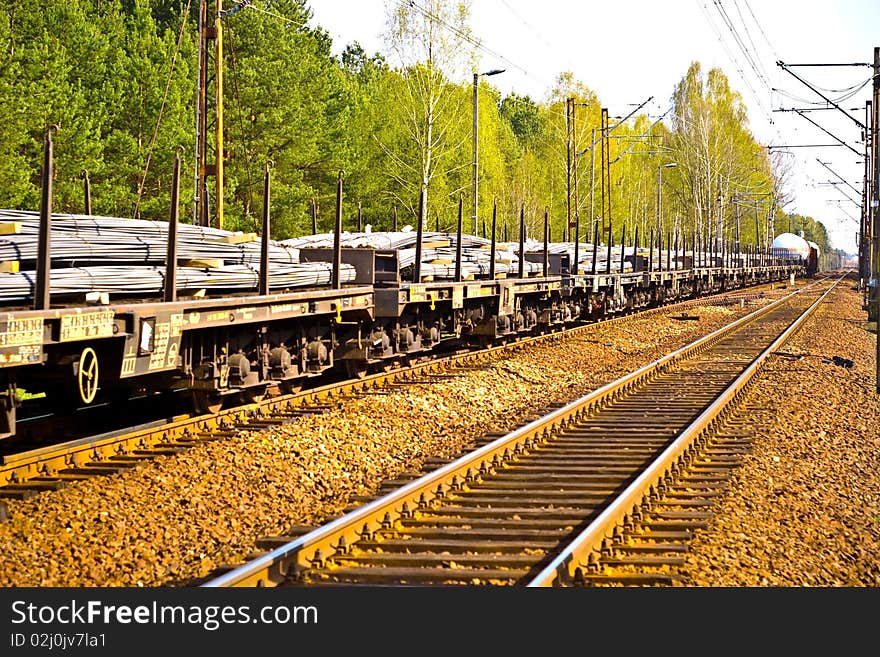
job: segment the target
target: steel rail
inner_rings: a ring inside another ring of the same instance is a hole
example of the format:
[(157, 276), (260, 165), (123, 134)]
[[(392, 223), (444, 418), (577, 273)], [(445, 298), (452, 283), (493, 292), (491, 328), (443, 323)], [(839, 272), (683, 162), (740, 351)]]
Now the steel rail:
[(545, 587), (571, 583), (577, 576), (577, 569), (586, 568), (584, 562), (590, 553), (600, 549), (604, 539), (610, 536), (609, 532), (624, 519), (643, 498), (652, 486), (657, 485), (688, 450), (707, 432), (711, 431), (720, 415), (732, 403), (739, 400), (750, 382), (769, 356), (781, 347), (810, 316), (824, 299), (841, 281), (842, 277), (836, 281), (819, 297), (740, 374), (709, 407), (704, 410), (654, 462), (627, 487), (611, 504), (538, 574), (527, 583), (527, 587)]
[(221, 411), (212, 415), (179, 416), (171, 422), (106, 433), (0, 457), (0, 498), (3, 486), (18, 486), (40, 477), (52, 477), (60, 470), (100, 464), (135, 450), (144, 452), (191, 440), (195, 436), (222, 429), (229, 425), (246, 422), (249, 415), (266, 415), (285, 412), (354, 392), (400, 380), (404, 381), (433, 370), (479, 362), (487, 358), (526, 347), (531, 344), (562, 339), (599, 327), (617, 324), (676, 309), (708, 304), (726, 298), (740, 299), (743, 292), (718, 294), (662, 305), (535, 336), (521, 337), (510, 343), (412, 364), (396, 370), (369, 375), (361, 379), (350, 379), (291, 394), (282, 395)]
[[(459, 490), (463, 482), (471, 481), (479, 474), (490, 472), (511, 458), (545, 442), (553, 432), (564, 428), (599, 406), (618, 397), (644, 381), (665, 371), (673, 364), (710, 346), (730, 333), (762, 316), (792, 298), (813, 287), (814, 283), (767, 305), (570, 403), (481, 447), (476, 450), (409, 483), (387, 495), (366, 504), (249, 562), (204, 583), (203, 587), (262, 586), (280, 584), (291, 574), (321, 563), (327, 556), (347, 550), (347, 546), (383, 528), (391, 526), (398, 519), (406, 519), (417, 509), (426, 507), (434, 500), (441, 500), (447, 492)], [(391, 516), (393, 508), (397, 518)]]

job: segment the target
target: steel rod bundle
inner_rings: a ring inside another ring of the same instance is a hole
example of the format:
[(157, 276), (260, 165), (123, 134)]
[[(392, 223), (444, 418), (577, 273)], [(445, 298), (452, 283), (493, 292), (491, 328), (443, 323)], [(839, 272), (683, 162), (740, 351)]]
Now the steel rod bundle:
[[(100, 292), (119, 297), (164, 296), (169, 222), (53, 213), (50, 236), (51, 265), (48, 286), (53, 297)], [(260, 282), (261, 242), (253, 235), (179, 223), (176, 228), (176, 290), (183, 295), (201, 291), (218, 293), (258, 292)], [(5, 271), (0, 274), (0, 303), (12, 304), (28, 302), (34, 298), (38, 282), (36, 273), (40, 219), (38, 213), (14, 210), (0, 210), (0, 263)], [(299, 263), (297, 249), (269, 239), (268, 248), (269, 286), (271, 292), (330, 284), (333, 264), (317, 262)], [(352, 265), (341, 265), (340, 283), (350, 283), (356, 278)]]
[[(115, 262), (113, 263), (164, 264), (167, 250), (168, 222), (66, 214), (53, 214), (51, 232), (51, 258), (53, 266)], [(207, 259), (219, 259), (228, 264), (260, 263), (260, 244), (255, 234), (238, 233), (188, 224), (179, 224), (177, 228), (178, 260)], [(0, 209), (0, 228), (5, 228), (0, 238), (0, 262), (17, 261), (23, 270), (37, 259), (39, 213)], [(296, 251), (270, 240), (270, 259), (289, 262), (298, 262)]]
[[(56, 268), (50, 271), (50, 287), (52, 295), (83, 295), (89, 292), (105, 292), (114, 296), (128, 297), (161, 295), (164, 285), (165, 267), (130, 266), (124, 265)], [(177, 268), (177, 291), (182, 294), (191, 294), (201, 290), (208, 292), (254, 292), (258, 291), (259, 269), (248, 265), (229, 265), (215, 269), (183, 267)], [(293, 288), (326, 285), (330, 282), (331, 263), (270, 263), (270, 291), (277, 292)], [(14, 303), (23, 302), (33, 297), (35, 286), (35, 271), (0, 274), (0, 303)], [(355, 273), (352, 265), (342, 264), (341, 280), (346, 283), (355, 279)]]

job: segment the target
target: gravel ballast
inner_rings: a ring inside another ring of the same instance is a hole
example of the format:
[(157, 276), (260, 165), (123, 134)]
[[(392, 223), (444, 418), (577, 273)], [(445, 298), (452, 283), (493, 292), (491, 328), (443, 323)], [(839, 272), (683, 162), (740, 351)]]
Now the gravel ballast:
[(808, 586), (837, 587), (880, 586), (880, 404), (876, 390), (876, 336), (868, 331), (860, 294), (844, 280), (777, 356), (771, 357), (743, 402), (756, 410), (752, 413), (755, 429), (754, 449), (735, 473), (731, 487), (719, 505), (709, 530), (699, 534), (689, 557), (684, 584), (690, 586)]
[[(598, 326), (561, 341), (541, 344), (491, 361), (485, 368), (469, 370), (432, 385), (399, 387), (346, 400), (326, 414), (303, 417), (295, 423), (260, 432), (243, 431), (236, 438), (204, 444), (174, 457), (161, 457), (118, 475), (87, 480), (28, 500), (8, 502), (12, 519), (0, 524), (0, 586), (187, 586), (220, 565), (241, 563), (260, 536), (282, 534), (293, 526), (313, 524), (341, 512), (355, 495), (373, 495), (381, 481), (418, 468), (428, 458), (453, 456), (487, 432), (509, 430), (550, 404), (570, 401), (758, 307), (760, 300), (743, 307), (700, 306), (687, 309), (699, 321), (679, 321), (672, 310), (620, 324)], [(790, 446), (780, 455), (798, 459), (798, 476), (819, 476), (807, 457), (826, 463), (832, 458), (822, 451), (842, 442), (863, 453), (839, 458), (822, 483), (828, 490), (851, 491), (852, 495), (834, 497), (845, 531), (831, 531), (847, 545), (858, 537), (868, 552), (853, 565), (877, 576), (877, 399), (872, 395), (872, 336), (858, 325), (865, 322), (856, 291), (836, 292), (834, 305), (826, 304), (805, 330), (827, 316), (841, 324), (821, 340), (845, 340), (846, 350), (834, 343), (800, 347), (807, 353), (839, 353), (856, 361), (851, 371), (809, 356), (793, 362), (799, 367), (822, 366), (829, 381), (860, 381), (858, 396), (822, 397), (840, 400), (838, 408), (815, 408), (822, 380), (811, 376), (793, 385), (786, 370), (766, 393), (779, 399), (788, 388), (799, 391), (786, 412), (804, 423), (819, 415), (826, 435), (809, 448)], [(727, 568), (748, 569), (754, 560), (774, 576), (741, 581), (766, 585), (851, 581), (807, 576), (801, 568), (780, 574), (761, 559), (727, 558), (745, 540), (734, 538), (714, 544), (704, 536), (692, 557), (691, 585), (726, 585)], [(802, 535), (816, 538), (829, 511), (814, 515), (774, 514), (780, 493), (769, 500), (757, 498), (742, 514), (776, 517), (776, 526), (763, 528), (771, 550), (774, 535), (809, 522)], [(761, 481), (773, 476), (773, 490), (799, 491), (786, 483), (786, 470), (771, 458)], [(759, 540), (740, 520), (730, 527), (754, 540)], [(791, 358), (777, 358), (768, 369), (793, 367)], [(867, 402), (873, 402), (874, 415), (857, 424)], [(799, 442), (801, 425), (791, 425), (788, 442)], [(873, 503), (873, 525), (864, 504)], [(718, 531), (726, 532), (721, 508)], [(831, 478), (846, 475), (846, 485)], [(757, 447), (747, 466), (761, 454)], [(794, 353), (798, 338), (786, 347)], [(852, 349), (865, 348), (857, 358)]]

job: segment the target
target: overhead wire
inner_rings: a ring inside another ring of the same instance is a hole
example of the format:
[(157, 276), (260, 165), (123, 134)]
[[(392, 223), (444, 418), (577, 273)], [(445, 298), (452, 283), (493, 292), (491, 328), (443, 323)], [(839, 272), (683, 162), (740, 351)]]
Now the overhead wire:
[(480, 41), (469, 34), (452, 25), (429, 10), (423, 7), (413, 0), (401, 0), (400, 5), (408, 5), (417, 11), (426, 18), (444, 27), (463, 40), (480, 50), (516, 68), (528, 76), (533, 76), (528, 70), (501, 54), (487, 47)]
[[(742, 13), (738, 0), (734, 0), (734, 6), (740, 19), (744, 31), (753, 51), (756, 56), (756, 63), (762, 74), (765, 81), (769, 76), (759, 56), (757, 58), (758, 49), (753, 40), (747, 23)], [(751, 13), (753, 20), (757, 21), (753, 13)]]
[(713, 0), (715, 6), (733, 39), (735, 44), (740, 51), (757, 78), (769, 91), (770, 85), (759, 69), (759, 67), (754, 58), (752, 53), (745, 44), (737, 28), (724, 7), (721, 0)]

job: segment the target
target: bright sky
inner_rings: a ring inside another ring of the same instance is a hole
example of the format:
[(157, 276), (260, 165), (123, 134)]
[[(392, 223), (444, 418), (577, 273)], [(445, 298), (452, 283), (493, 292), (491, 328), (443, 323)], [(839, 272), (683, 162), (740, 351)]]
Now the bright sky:
[[(577, 79), (593, 89), (612, 115), (623, 116), (650, 97), (654, 98), (644, 109), (656, 117), (669, 109), (671, 94), (692, 61), (699, 61), (705, 70), (720, 67), (749, 109), (750, 127), (759, 144), (787, 147), (785, 158), (791, 162), (792, 175), (786, 189), (794, 200), (784, 209), (814, 217), (826, 225), (834, 247), (855, 253), (864, 169), (862, 131), (858, 124), (837, 108), (800, 114), (772, 110), (830, 106), (798, 76), (861, 123), (866, 123), (865, 104), (871, 97), (871, 66), (801, 67), (794, 64), (873, 64), (873, 49), (880, 45), (880, 2), (873, 0), (624, 0), (616, 2), (557, 0), (472, 0), (471, 27), (480, 44), (480, 69), (504, 68), (507, 72), (487, 79), (501, 91), (543, 99), (560, 72), (571, 70)], [(401, 0), (310, 0), (315, 22), (331, 33), (335, 53), (357, 40), (369, 54), (386, 51), (382, 38), (387, 6)]]

